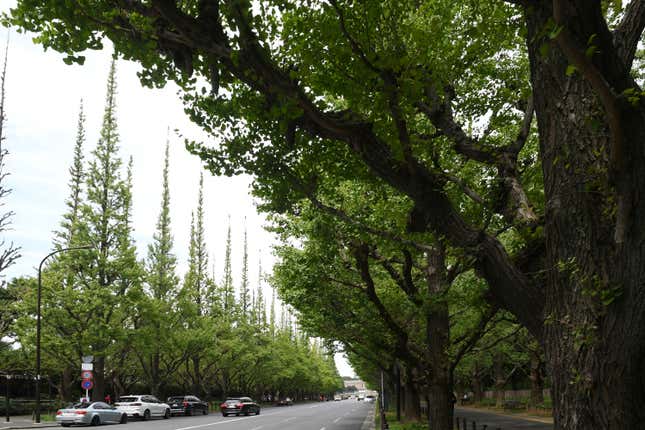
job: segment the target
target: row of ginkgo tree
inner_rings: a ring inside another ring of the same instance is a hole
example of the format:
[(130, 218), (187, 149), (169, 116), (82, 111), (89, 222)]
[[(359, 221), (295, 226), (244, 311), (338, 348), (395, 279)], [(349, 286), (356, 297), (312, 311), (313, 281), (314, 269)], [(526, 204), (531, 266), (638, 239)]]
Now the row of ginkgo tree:
[[(259, 285), (252, 289), (249, 280), (247, 238), (245, 233), (240, 287), (235, 289), (231, 265), (231, 226), (227, 235), (223, 280), (217, 283), (210, 271), (204, 223), (203, 178), (200, 178), (198, 203), (191, 221), (188, 269), (182, 280), (177, 274), (170, 215), (169, 160), (167, 144), (163, 168), (161, 206), (154, 235), (144, 261), (138, 259), (132, 233), (132, 158), (124, 168), (119, 152), (119, 135), (116, 117), (116, 66), (113, 61), (108, 78), (106, 104), (98, 143), (86, 161), (84, 153), (86, 139), (85, 116), (81, 105), (65, 212), (54, 239), (53, 249), (76, 248), (91, 245), (92, 249), (74, 249), (57, 255), (43, 270), (42, 329), (43, 372), (62, 400), (71, 400), (80, 394), (78, 375), (82, 356), (94, 355), (94, 385), (92, 399), (101, 400), (109, 393), (113, 399), (132, 392), (149, 392), (162, 398), (171, 394), (193, 393), (212, 400), (234, 394), (303, 397), (336, 390), (342, 384), (330, 354), (320, 341), (310, 339), (297, 325), (294, 315), (287, 309), (276, 304), (275, 295), (267, 301), (262, 287), (263, 273), (259, 268)], [(16, 315), (11, 322), (11, 341), (18, 349), (2, 348), (4, 370), (11, 372), (29, 371), (34, 353), (36, 285), (34, 278), (18, 278), (8, 285)]]

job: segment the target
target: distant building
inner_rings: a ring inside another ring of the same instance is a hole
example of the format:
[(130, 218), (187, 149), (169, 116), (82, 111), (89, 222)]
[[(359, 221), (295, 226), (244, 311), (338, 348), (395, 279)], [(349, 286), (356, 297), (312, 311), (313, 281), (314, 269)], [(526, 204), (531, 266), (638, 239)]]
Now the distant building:
[(353, 379), (349, 380), (344, 380), (344, 386), (346, 389), (353, 386), (357, 390), (364, 390), (366, 389), (364, 381), (356, 379)]

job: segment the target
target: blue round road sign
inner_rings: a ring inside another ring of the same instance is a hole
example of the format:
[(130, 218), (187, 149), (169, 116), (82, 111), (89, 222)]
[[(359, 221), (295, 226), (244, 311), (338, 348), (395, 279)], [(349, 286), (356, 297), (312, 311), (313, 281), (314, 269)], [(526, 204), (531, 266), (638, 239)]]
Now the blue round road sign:
[(86, 379), (84, 379), (81, 384), (82, 388), (88, 390), (92, 388), (93, 387), (93, 383), (92, 380)]

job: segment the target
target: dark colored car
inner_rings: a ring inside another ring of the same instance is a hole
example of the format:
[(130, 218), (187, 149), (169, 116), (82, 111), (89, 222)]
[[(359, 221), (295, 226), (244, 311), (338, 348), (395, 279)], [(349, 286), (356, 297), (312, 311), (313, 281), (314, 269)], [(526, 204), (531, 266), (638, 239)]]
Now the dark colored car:
[(275, 404), (278, 406), (292, 406), (293, 404), (291, 398), (287, 397), (280, 400)]
[(225, 417), (232, 414), (239, 415), (241, 414), (248, 415), (252, 413), (256, 415), (260, 415), (260, 406), (249, 397), (241, 397), (237, 398), (227, 398), (220, 406), (222, 414)]
[(173, 396), (168, 398), (167, 401), (170, 407), (171, 415), (182, 414), (188, 416), (192, 416), (198, 414), (207, 415), (209, 412), (209, 406), (207, 402), (201, 400), (195, 396), (191, 395), (186, 395), (184, 396)]

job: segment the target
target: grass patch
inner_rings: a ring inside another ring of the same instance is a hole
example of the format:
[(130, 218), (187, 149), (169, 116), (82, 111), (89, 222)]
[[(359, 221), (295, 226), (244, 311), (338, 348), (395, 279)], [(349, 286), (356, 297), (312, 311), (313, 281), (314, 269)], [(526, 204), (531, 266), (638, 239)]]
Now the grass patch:
[[(396, 412), (386, 412), (386, 420), (388, 424), (390, 430), (428, 430), (427, 424), (418, 422), (414, 423), (403, 423), (396, 420)], [(376, 429), (380, 429), (380, 414), (376, 413)]]

